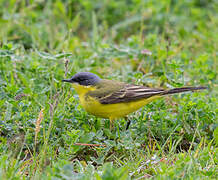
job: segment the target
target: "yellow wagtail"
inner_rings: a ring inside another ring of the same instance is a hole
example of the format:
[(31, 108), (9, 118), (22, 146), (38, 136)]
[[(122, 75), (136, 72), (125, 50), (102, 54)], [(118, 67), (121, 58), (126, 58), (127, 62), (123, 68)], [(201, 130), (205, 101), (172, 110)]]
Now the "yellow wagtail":
[(94, 115), (98, 117), (106, 118), (110, 118), (110, 125), (112, 125), (114, 119), (125, 117), (129, 114), (139, 109), (154, 100), (161, 97), (166, 95), (184, 92), (188, 91), (192, 91), (206, 89), (206, 87), (187, 87), (177, 88), (166, 90), (146, 87), (144, 86), (127, 84), (125, 83), (112, 80), (101, 79), (96, 75), (92, 73), (88, 72), (80, 72), (76, 74), (70, 79), (66, 79), (61, 81), (72, 83), (72, 84), (79, 96), (80, 102), (84, 109), (89, 113)]

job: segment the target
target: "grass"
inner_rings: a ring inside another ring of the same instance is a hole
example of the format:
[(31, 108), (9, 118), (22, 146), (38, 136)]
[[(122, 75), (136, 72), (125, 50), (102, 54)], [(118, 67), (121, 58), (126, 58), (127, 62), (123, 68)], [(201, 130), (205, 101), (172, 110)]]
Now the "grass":
[[(158, 1), (154, 0), (144, 1), (102, 1), (98, 0), (68, 1), (55, 0), (51, 1), (12, 1), (0, 0), (1, 7), (0, 12), (0, 171), (0, 179), (139, 179), (216, 179), (218, 175), (218, 151), (217, 82), (217, 51), (218, 33), (217, 2), (213, 0)], [(130, 115), (131, 123), (129, 130), (125, 130), (126, 123), (124, 119), (117, 120), (113, 131), (109, 131), (109, 120), (94, 117), (86, 113), (79, 104), (77, 95), (69, 84), (64, 84), (60, 81), (80, 71), (89, 71), (95, 73), (104, 78), (120, 80), (129, 83), (141, 84), (152, 87), (161, 87), (166, 88), (203, 85), (209, 88), (205, 91), (175, 95), (154, 101), (135, 113)]]

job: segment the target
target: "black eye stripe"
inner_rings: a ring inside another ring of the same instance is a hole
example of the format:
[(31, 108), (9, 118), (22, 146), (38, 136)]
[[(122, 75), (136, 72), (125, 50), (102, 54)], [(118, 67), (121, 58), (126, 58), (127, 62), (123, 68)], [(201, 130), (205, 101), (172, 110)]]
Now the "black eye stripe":
[(89, 79), (85, 78), (78, 77), (78, 78), (73, 79), (77, 82), (83, 81), (87, 81)]
[(94, 79), (92, 78), (89, 79), (85, 78), (78, 78), (75, 80), (79, 82), (80, 81), (88, 81)]

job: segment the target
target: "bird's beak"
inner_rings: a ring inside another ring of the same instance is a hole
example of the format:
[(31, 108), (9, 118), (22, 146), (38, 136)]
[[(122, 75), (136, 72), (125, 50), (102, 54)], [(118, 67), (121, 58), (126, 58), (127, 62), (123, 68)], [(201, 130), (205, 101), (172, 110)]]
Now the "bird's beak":
[(74, 83), (75, 82), (71, 79), (66, 79), (62, 80), (62, 82)]

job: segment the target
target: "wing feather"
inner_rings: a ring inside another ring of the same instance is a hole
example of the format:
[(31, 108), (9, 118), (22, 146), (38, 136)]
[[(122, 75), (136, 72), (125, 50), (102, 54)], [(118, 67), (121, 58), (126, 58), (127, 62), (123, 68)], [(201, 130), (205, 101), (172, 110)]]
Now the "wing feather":
[(149, 98), (153, 96), (158, 95), (164, 92), (164, 90), (162, 89), (157, 89), (149, 88), (144, 86), (130, 85), (125, 85), (125, 87), (108, 95), (104, 97), (102, 97), (98, 99), (100, 103), (105, 104), (111, 104), (124, 102), (128, 102), (135, 101), (140, 99)]

